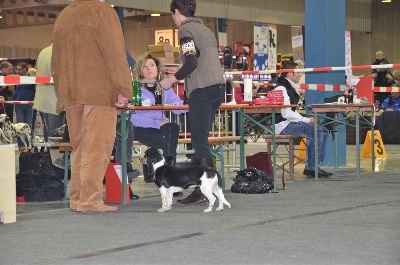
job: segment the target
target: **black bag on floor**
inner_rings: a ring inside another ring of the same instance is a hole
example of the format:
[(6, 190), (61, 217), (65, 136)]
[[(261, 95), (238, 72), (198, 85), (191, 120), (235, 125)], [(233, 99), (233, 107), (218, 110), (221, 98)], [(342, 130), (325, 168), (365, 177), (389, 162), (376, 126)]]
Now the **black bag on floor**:
[(28, 202), (33, 201), (50, 201), (59, 200), (64, 197), (64, 185), (62, 180), (63, 176), (63, 173), (57, 172), (55, 167), (52, 162), (49, 152), (38, 152), (37, 150), (34, 152), (21, 152), (19, 158), (19, 172), (16, 176), (16, 188), (17, 196), (24, 196), (24, 200)]
[(231, 189), (232, 192), (237, 193), (260, 194), (258, 193), (272, 193), (274, 188), (273, 183), (270, 177), (265, 171), (255, 168), (250, 167), (250, 168), (238, 171)]
[(51, 158), (49, 152), (38, 152), (34, 151), (36, 152), (21, 152), (19, 158), (19, 172), (25, 172), (32, 171), (38, 173), (44, 172), (44, 173), (52, 175), (57, 175), (54, 169)]
[(50, 201), (61, 200), (64, 196), (64, 185), (62, 181), (56, 176), (47, 174), (42, 172), (40, 173), (36, 173), (32, 171), (24, 172), (16, 174), (16, 196), (24, 196), (24, 200), (27, 202), (31, 202), (33, 201), (37, 202)]

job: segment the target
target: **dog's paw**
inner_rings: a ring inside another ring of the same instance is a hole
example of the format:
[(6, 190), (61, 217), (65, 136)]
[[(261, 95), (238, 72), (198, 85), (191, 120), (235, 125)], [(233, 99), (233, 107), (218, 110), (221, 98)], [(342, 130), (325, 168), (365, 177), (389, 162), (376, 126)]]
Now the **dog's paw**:
[(212, 212), (212, 208), (206, 208), (203, 212), (207, 213), (208, 212)]
[(162, 213), (166, 211), (168, 209), (162, 208), (161, 208), (157, 210), (157, 212)]
[(217, 207), (215, 211), (219, 211), (217, 212), (222, 211), (224, 210), (223, 207), (218, 207), (218, 209)]

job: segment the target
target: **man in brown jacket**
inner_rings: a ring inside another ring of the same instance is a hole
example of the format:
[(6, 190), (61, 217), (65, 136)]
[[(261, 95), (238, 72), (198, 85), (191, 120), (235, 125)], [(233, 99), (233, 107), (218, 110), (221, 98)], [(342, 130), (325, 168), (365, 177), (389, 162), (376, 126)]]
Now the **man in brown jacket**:
[(116, 119), (117, 115), (115, 105), (118, 100), (118, 94), (127, 99), (132, 99), (131, 78), (125, 52), (125, 46), (121, 26), (116, 12), (112, 7), (97, 0), (77, 0), (62, 11), (55, 22), (53, 32), (52, 74), (58, 99), (58, 106), (65, 107), (71, 142), (72, 152), (71, 158), (70, 209), (81, 212), (116, 212), (118, 207), (105, 205), (103, 199), (103, 180), (110, 158), (116, 134)]

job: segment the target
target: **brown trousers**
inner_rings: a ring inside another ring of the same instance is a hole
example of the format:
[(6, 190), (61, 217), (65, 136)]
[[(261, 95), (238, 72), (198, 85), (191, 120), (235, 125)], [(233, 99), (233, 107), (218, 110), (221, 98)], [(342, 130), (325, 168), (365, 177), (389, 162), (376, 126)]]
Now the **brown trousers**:
[(103, 198), (103, 181), (107, 167), (109, 163), (116, 135), (116, 123), (117, 113), (115, 108), (107, 106), (81, 105), (66, 106), (66, 113), (72, 150), (71, 157), (71, 170), (70, 193), (70, 208), (75, 210), (86, 211), (95, 209), (104, 204)]

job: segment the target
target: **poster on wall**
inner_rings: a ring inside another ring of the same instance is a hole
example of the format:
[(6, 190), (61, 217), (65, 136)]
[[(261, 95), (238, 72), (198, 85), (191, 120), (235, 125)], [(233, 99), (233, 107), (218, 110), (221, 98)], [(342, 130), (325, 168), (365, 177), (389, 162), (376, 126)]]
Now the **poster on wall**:
[(276, 56), (277, 46), (277, 25), (268, 25), (268, 33), (269, 31), (268, 38), (268, 43), (269, 41), (268, 49), (267, 54), (268, 52), (268, 69), (276, 69), (277, 60)]
[(155, 30), (155, 43), (153, 44), (156, 44), (160, 42), (168, 42), (172, 45), (174, 42), (174, 33), (173, 29), (164, 29), (162, 30)]
[(257, 71), (264, 70), (266, 70), (268, 66), (268, 25), (266, 24), (254, 24), (254, 52), (253, 69)]
[(300, 26), (293, 26), (291, 27), (292, 45), (293, 59), (299, 66), (299, 68), (303, 68), (305, 67), (304, 56), (304, 47), (303, 40), (302, 27)]
[[(349, 30), (346, 30), (345, 33), (345, 51), (346, 49), (345, 56), (345, 66), (350, 66), (352, 65), (351, 54), (351, 35)], [(346, 76), (352, 76), (352, 71), (353, 70), (349, 69), (345, 71)]]

